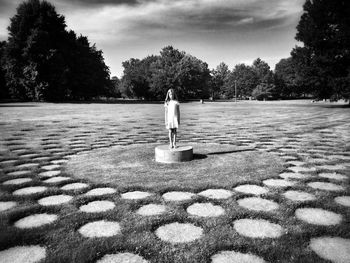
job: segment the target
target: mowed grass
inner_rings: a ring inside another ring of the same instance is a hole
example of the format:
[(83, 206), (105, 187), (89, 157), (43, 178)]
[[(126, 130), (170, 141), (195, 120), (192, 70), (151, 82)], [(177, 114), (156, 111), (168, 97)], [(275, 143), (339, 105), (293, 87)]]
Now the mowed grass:
[[(289, 170), (288, 158), (305, 162), (305, 167), (318, 167), (314, 160), (325, 159), (321, 164), (349, 164), (349, 159), (330, 158), (334, 156), (349, 157), (349, 110), (345, 108), (327, 108), (322, 105), (288, 102), (284, 103), (190, 103), (181, 105), (183, 120), (179, 131), (180, 143), (193, 145), (196, 153), (194, 162), (167, 165), (154, 162), (154, 146), (160, 144), (167, 143), (167, 133), (163, 126), (163, 111), (161, 104), (106, 105), (102, 104), (78, 105), (32, 104), (36, 107), (15, 107), (1, 108), (1, 161), (15, 160), (13, 164), (1, 164), (0, 201), (15, 201), (19, 203), (16, 208), (0, 213), (0, 251), (14, 246), (39, 244), (46, 247), (48, 252), (45, 262), (94, 262), (109, 253), (128, 252), (137, 254), (151, 262), (210, 262), (213, 255), (224, 250), (230, 250), (254, 254), (269, 262), (326, 262), (308, 248), (311, 237), (336, 236), (350, 239), (350, 209), (333, 202), (336, 196), (350, 195), (349, 180), (338, 181), (319, 177), (319, 173), (333, 171), (319, 169), (309, 173), (312, 177), (295, 181), (295, 185), (285, 188), (268, 188), (268, 193), (261, 195), (262, 198), (276, 202), (280, 208), (269, 212), (249, 210), (238, 205), (237, 200), (254, 196), (233, 190), (239, 185), (250, 184), (264, 186), (263, 180), (272, 178), (277, 179), (281, 173)], [(154, 234), (157, 228), (171, 222), (191, 223), (202, 228), (205, 234), (191, 243), (173, 244), (163, 241)], [(283, 235), (278, 238), (257, 239), (240, 235), (233, 227), (235, 221), (244, 218), (264, 219), (283, 227)], [(320, 208), (340, 214), (343, 219), (340, 224), (333, 226), (319, 226), (306, 223), (294, 217), (295, 210), (303, 207)], [(101, 238), (85, 238), (77, 230), (85, 224), (97, 220), (106, 220), (120, 222), (122, 234)], [(183, 202), (168, 202), (161, 196), (168, 191), (187, 191), (196, 194), (211, 187), (232, 191), (231, 198), (218, 200), (196, 195), (191, 199)], [(13, 225), (18, 219), (37, 213), (59, 214), (59, 221), (38, 228), (20, 230)], [(40, 175), (43, 166), (60, 159), (70, 160), (61, 166), (61, 176), (70, 177), (69, 181), (47, 184)], [(223, 207), (226, 213), (222, 216), (205, 218), (189, 215), (186, 210), (193, 203), (209, 203)], [(108, 200), (116, 204), (112, 210), (98, 213), (85, 213), (79, 210), (81, 206), (97, 200)], [(73, 200), (67, 204), (45, 207), (38, 204), (40, 198), (60, 194), (73, 195)], [(315, 201), (301, 202), (292, 202), (282, 195), (289, 190), (299, 190), (313, 194), (317, 197)], [(163, 204), (168, 208), (164, 214), (155, 216), (142, 216), (137, 214), (137, 209), (148, 204)], [(345, 187), (344, 191), (336, 192), (315, 190), (306, 184), (315, 181), (330, 182)], [(28, 197), (11, 195), (14, 191), (24, 186), (47, 186), (48, 190)], [(141, 200), (127, 200), (120, 198), (123, 193), (136, 190), (150, 192), (152, 196)], [(99, 187), (112, 187), (116, 193), (99, 196), (88, 196), (84, 193)], [(30, 163), (39, 163), (25, 176), (11, 176), (7, 173), (28, 169), (16, 166)], [(75, 182), (83, 182), (89, 186), (85, 189), (65, 191), (60, 187)], [(33, 181), (20, 185), (2, 185), (7, 180), (29, 176)], [(350, 178), (349, 169), (336, 171)]]

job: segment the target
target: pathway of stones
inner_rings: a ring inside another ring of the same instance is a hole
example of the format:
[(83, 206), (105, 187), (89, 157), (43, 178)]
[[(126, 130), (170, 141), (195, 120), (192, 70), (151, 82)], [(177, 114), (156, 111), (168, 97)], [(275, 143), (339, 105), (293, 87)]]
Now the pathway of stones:
[[(240, 138), (235, 138), (236, 134), (224, 130), (222, 136), (199, 132), (187, 137), (187, 141), (205, 142), (212, 141), (223, 144), (235, 141), (243, 145), (255, 144), (256, 150), (268, 151), (280, 157), (286, 163), (286, 170), (279, 175), (280, 179), (275, 176), (255, 184), (243, 183), (232, 188), (220, 189), (211, 188), (195, 193), (183, 191), (169, 191), (161, 195), (157, 192), (135, 191), (119, 193), (113, 187), (97, 187), (88, 182), (75, 182), (73, 177), (62, 175), (61, 169), (71, 156), (97, 148), (162, 141), (161, 137), (149, 140), (149, 135), (156, 133), (149, 131), (124, 137), (120, 129), (110, 129), (98, 135), (94, 130), (104, 131), (105, 126), (97, 127), (92, 125), (86, 129), (77, 126), (65, 127), (49, 130), (45, 137), (38, 139), (36, 147), (30, 146), (30, 134), (35, 128), (25, 128), (18, 132), (10, 125), (0, 127), (7, 133), (0, 143), (6, 147), (0, 153), (0, 168), (3, 176), (0, 180), (0, 186), (6, 190), (0, 192), (0, 216), (22, 209), (27, 199), (35, 202), (42, 207), (55, 207), (58, 213), (33, 212), (15, 220), (11, 225), (19, 229), (42, 229), (49, 228), (60, 220), (59, 207), (70, 206), (80, 197), (101, 198), (80, 205), (76, 208), (82, 213), (91, 214), (102, 214), (115, 208), (115, 201), (103, 198), (117, 194), (122, 201), (134, 203), (146, 201), (156, 196), (160, 197), (162, 203), (145, 203), (133, 212), (141, 217), (159, 217), (172, 212), (172, 206), (185, 204), (188, 218), (206, 220), (226, 216), (226, 201), (239, 207), (257, 212), (274, 213), (288, 204), (307, 203), (307, 207), (295, 208), (294, 215), (299, 224), (328, 227), (339, 225), (345, 220), (342, 212), (350, 208), (349, 183), (349, 168), (350, 152), (339, 150), (344, 141), (349, 146), (350, 137), (348, 133), (349, 125), (345, 124), (334, 128), (319, 130), (315, 133), (301, 132), (304, 124), (300, 121), (291, 127), (281, 126), (275, 138), (268, 138), (269, 134), (262, 123), (257, 123), (257, 131), (248, 133)], [(233, 229), (241, 236), (252, 239), (271, 239), (276, 240), (289, 232), (283, 222), (274, 222), (261, 218), (240, 218), (232, 222)], [(170, 222), (159, 225), (153, 232), (158, 239), (168, 244), (178, 244), (195, 242), (205, 237), (208, 230), (190, 220), (186, 222)], [(350, 239), (333, 236), (322, 236), (310, 238), (309, 248), (321, 258), (335, 262), (350, 262)], [(0, 250), (1, 262), (38, 262), (46, 258), (49, 245), (19, 245)], [(84, 238), (102, 238), (123, 235), (123, 222), (104, 219), (86, 222), (76, 230)], [(263, 258), (252, 253), (224, 250), (211, 255), (211, 262), (266, 262)], [(134, 251), (102, 255), (97, 262), (148, 262), (145, 258)], [(323, 192), (332, 196), (330, 201), (338, 208), (338, 213), (311, 205)], [(271, 193), (278, 193), (284, 201), (273, 201), (263, 197)], [(316, 119), (304, 127), (320, 127)], [(72, 128), (78, 129), (67, 136), (60, 135)], [(204, 198), (206, 202), (196, 202), (199, 197)], [(89, 139), (93, 136), (97, 136), (93, 142)], [(245, 194), (241, 199), (235, 196)], [(189, 127), (185, 127), (184, 132), (189, 131)]]

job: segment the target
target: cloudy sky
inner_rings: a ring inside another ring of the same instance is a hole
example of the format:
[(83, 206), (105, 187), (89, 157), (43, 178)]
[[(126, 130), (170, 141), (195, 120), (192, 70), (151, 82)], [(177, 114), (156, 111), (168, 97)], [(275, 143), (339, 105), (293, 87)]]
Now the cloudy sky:
[[(305, 0), (55, 0), (50, 2), (56, 6), (57, 12), (65, 16), (68, 28), (73, 30), (78, 34), (82, 34), (88, 37), (91, 43), (96, 43), (97, 48), (103, 50), (106, 64), (110, 67), (111, 75), (121, 77), (123, 69), (121, 63), (131, 58), (142, 58), (152, 54), (158, 54), (162, 47), (170, 45), (197, 57), (208, 63), (210, 68), (214, 68), (221, 62), (225, 62), (232, 69), (236, 63), (251, 64), (253, 60), (259, 57), (267, 62), (273, 70), (276, 63), (282, 58), (288, 57), (291, 50), (297, 43), (294, 39), (298, 22), (302, 13), (302, 6)], [(16, 12), (16, 8), (22, 0), (0, 0), (0, 40), (6, 40), (9, 20)]]

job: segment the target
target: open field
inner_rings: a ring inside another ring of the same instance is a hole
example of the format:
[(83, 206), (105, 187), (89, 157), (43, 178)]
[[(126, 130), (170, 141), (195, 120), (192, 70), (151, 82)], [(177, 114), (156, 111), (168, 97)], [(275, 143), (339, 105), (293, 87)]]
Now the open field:
[(0, 262), (22, 262), (29, 262), (25, 255), (31, 248), (31, 262), (122, 262), (120, 258), (127, 258), (133, 262), (243, 262), (244, 257), (251, 262), (350, 262), (350, 109), (339, 104), (311, 103), (304, 101), (284, 101), (280, 102), (249, 102), (181, 103), (181, 126), (179, 132), (180, 144), (194, 145), (195, 160), (188, 163), (166, 165), (154, 163), (154, 145), (167, 143), (167, 132), (164, 127), (163, 104), (50, 104), (32, 103), (0, 105)]

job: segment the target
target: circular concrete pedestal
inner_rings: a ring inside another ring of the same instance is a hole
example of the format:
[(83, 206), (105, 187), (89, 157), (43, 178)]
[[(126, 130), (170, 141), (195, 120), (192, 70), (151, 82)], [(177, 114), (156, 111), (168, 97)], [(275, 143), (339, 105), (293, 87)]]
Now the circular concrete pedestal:
[(173, 149), (169, 149), (169, 145), (160, 145), (162, 146), (157, 146), (155, 149), (155, 159), (157, 162), (166, 163), (176, 163), (180, 162), (191, 161), (193, 158), (193, 147), (191, 146), (178, 146), (177, 148)]

